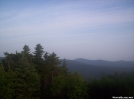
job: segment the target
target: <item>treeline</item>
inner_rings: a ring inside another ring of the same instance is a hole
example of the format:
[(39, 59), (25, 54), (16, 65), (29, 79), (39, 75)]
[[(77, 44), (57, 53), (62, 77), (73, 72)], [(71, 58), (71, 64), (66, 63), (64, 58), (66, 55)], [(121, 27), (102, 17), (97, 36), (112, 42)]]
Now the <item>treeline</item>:
[(6, 52), (4, 53), (5, 57), (5, 59), (0, 60), (0, 99), (111, 99), (113, 95), (114, 96), (134, 96), (134, 73), (128, 74), (123, 73), (119, 75), (118, 73), (112, 76), (102, 76), (102, 78), (98, 80), (93, 80), (85, 81), (77, 72), (73, 73), (70, 73), (68, 69), (66, 67), (66, 62), (64, 58), (62, 65), (58, 57), (54, 52), (52, 53), (45, 52), (43, 47), (39, 44), (37, 44), (33, 53), (30, 52), (30, 48), (26, 44), (23, 48), (23, 51), (14, 53), (15, 54)]

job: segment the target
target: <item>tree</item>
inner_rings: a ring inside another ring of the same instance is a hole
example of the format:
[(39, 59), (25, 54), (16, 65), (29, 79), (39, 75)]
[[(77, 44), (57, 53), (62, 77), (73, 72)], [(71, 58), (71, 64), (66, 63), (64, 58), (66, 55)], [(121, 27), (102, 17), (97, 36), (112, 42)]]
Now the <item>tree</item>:
[(46, 52), (44, 55), (43, 65), (42, 63), (40, 72), (41, 80), (41, 87), (42, 95), (42, 99), (47, 98), (51, 99), (50, 98), (51, 94), (50, 96), (51, 90), (50, 92), (50, 87), (55, 77), (59, 74), (59, 69), (60, 71), (58, 64), (59, 66), (60, 60), (59, 62), (59, 57), (57, 57), (57, 56), (54, 52), (51, 54), (50, 54)]
[(25, 45), (24, 44), (23, 51), (26, 55), (30, 54), (30, 50), (29, 46)]
[(67, 94), (69, 99), (87, 99), (88, 95), (87, 94), (87, 85), (83, 78), (78, 74), (80, 73), (74, 72), (76, 73), (72, 74), (68, 80), (68, 85), (67, 83), (69, 90), (68, 88), (68, 93)]
[[(35, 68), (35, 64), (34, 64), (30, 62), (29, 61), (28, 55), (25, 55), (24, 52), (18, 53), (17, 51), (16, 54), (13, 54), (5, 53), (6, 57), (3, 62), (4, 62), (4, 65), (10, 66), (7, 71), (2, 74), (5, 75), (1, 78), (5, 79), (0, 81), (2, 81), (0, 91), (4, 92), (5, 97), (1, 95), (2, 99), (32, 99), (37, 98), (39, 97), (40, 89), (40, 78)], [(8, 98), (11, 97), (13, 98)], [(9, 95), (11, 96), (8, 96)]]
[(18, 66), (16, 67), (14, 72), (16, 73), (16, 80), (14, 82), (14, 87), (15, 93), (14, 98), (17, 99), (31, 99), (39, 97), (40, 83), (40, 78), (36, 70), (34, 65), (33, 64), (29, 64), (28, 61), (23, 61), (23, 59), (20, 59)]
[(113, 96), (123, 96), (121, 97), (130, 96), (134, 96), (134, 72), (130, 74), (122, 73), (118, 75), (117, 74), (117, 73), (113, 75), (107, 76), (105, 75), (101, 77), (101, 79), (90, 81), (88, 87), (88, 93), (91, 99), (98, 99), (98, 97), (102, 99), (109, 99)]
[(12, 99), (14, 94), (14, 90), (13, 86), (14, 82), (13, 84), (14, 79), (14, 75), (13, 72), (10, 71), (6, 72), (3, 70), (2, 66), (0, 66), (0, 99)]
[(33, 53), (34, 55), (33, 63), (36, 64), (36, 68), (39, 74), (40, 72), (41, 74), (43, 63), (44, 65), (43, 60), (42, 56), (44, 52), (43, 50), (44, 48), (40, 45), (42, 44), (37, 44), (35, 48), (35, 52)]
[(34, 55), (30, 54), (30, 50), (29, 46), (25, 45), (24, 45), (22, 53), (21, 51), (22, 57), (23, 57), (27, 58), (27, 62), (28, 60), (31, 64), (33, 61), (33, 56)]
[(59, 67), (58, 66), (60, 63), (59, 57), (57, 57), (57, 56), (54, 52), (48, 57), (50, 57), (50, 61), (49, 59), (51, 70), (51, 79), (53, 83), (53, 80), (54, 76), (58, 74)]
[(67, 64), (65, 59), (64, 57), (63, 63), (61, 67), (61, 72), (62, 70), (63, 74), (67, 75), (69, 73), (67, 68)]
[(42, 59), (42, 56), (44, 52), (43, 50), (44, 48), (40, 45), (42, 44), (37, 44), (35, 48), (34, 57), (34, 58), (38, 60)]
[(66, 99), (67, 97), (67, 84), (68, 80), (67, 82), (68, 78), (67, 80), (68, 77), (64, 75), (59, 75), (54, 78), (54, 82), (52, 84), (51, 89), (53, 98), (60, 99)]
[(51, 89), (53, 97), (53, 98), (60, 99), (86, 99), (87, 97), (87, 86), (85, 82), (82, 78), (78, 73), (73, 73), (75, 74), (63, 75), (59, 75), (55, 77), (53, 82), (52, 85)]

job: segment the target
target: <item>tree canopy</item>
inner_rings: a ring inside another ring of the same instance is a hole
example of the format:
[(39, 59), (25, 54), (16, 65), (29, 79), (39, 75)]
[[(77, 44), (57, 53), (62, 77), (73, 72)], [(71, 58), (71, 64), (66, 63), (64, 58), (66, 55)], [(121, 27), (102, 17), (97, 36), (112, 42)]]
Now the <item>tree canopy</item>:
[(58, 56), (54, 52), (49, 54), (46, 50), (45, 52), (44, 49), (41, 45), (42, 44), (37, 44), (34, 52), (30, 52), (30, 49), (28, 45), (24, 45), (24, 46), (21, 52), (10, 53), (6, 52), (4, 53), (5, 57), (4, 59), (0, 60), (0, 99), (99, 99), (111, 99), (113, 95), (114, 96), (130, 96), (134, 97), (134, 72), (130, 73), (131, 74), (124, 73), (120, 74), (116, 73), (114, 73), (116, 74), (111, 76), (103, 75), (101, 79), (96, 79), (87, 81), (83, 79), (79, 73), (78, 72), (72, 73), (67, 69), (67, 64), (65, 59), (61, 62)]

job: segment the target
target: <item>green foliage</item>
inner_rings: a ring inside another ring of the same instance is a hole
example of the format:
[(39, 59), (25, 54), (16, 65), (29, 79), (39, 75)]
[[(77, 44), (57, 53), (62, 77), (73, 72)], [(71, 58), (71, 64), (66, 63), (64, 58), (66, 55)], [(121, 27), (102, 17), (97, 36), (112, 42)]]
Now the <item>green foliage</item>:
[(69, 99), (86, 99), (87, 95), (87, 92), (86, 83), (80, 75), (76, 72), (70, 76), (70, 79), (68, 79), (68, 83), (69, 87), (68, 85), (69, 89), (68, 94)]
[(89, 82), (88, 89), (88, 94), (89, 94), (91, 99), (98, 99), (98, 97), (101, 98), (105, 99), (109, 99), (113, 96), (124, 96), (122, 97), (129, 96), (134, 96), (134, 78), (133, 80), (134, 76), (134, 73), (129, 74), (123, 73), (119, 75), (117, 74), (116, 74), (112, 76), (101, 76), (103, 77), (99, 80), (94, 80)]
[(29, 64), (24, 64), (22, 65), (17, 68), (16, 67), (15, 73), (16, 71), (16, 78), (17, 78), (14, 83), (15, 85), (14, 87), (15, 91), (15, 95), (16, 99), (27, 99), (35, 97), (39, 97), (40, 81), (39, 75), (37, 73), (34, 67)]
[(65, 73), (65, 75), (69, 74), (69, 70), (67, 68), (67, 64), (65, 59), (64, 58), (63, 63), (61, 67), (61, 71), (64, 76)]
[(9, 99), (13, 98), (14, 93), (13, 84), (14, 76), (13, 72), (9, 71), (10, 72), (5, 72), (1, 66), (0, 67), (0, 99)]
[(34, 53), (30, 53), (30, 49), (26, 44), (23, 48), (23, 52), (22, 50), (20, 53), (16, 51), (16, 54), (5, 52), (5, 58), (3, 58), (0, 62), (0, 99), (99, 99), (111, 99), (113, 95), (114, 96), (133, 96), (134, 98), (134, 72), (130, 74), (123, 73), (119, 75), (118, 73), (114, 73), (116, 74), (112, 76), (109, 76), (103, 75), (101, 79), (94, 80), (87, 82), (76, 72), (74, 73), (70, 73), (68, 69), (66, 68), (67, 64), (65, 59), (63, 60), (63, 64), (59, 67), (60, 62), (59, 58), (54, 52), (50, 54), (50, 53), (45, 52), (44, 54), (43, 47), (39, 44), (37, 44), (35, 48), (35, 52)]
[(25, 54), (30, 54), (30, 48), (26, 45), (24, 45), (23, 50)]
[(52, 83), (51, 92), (52, 90), (52, 95), (57, 97), (61, 97), (59, 98), (63, 99), (63, 97), (65, 97), (66, 91), (67, 89), (66, 87), (67, 83), (66, 85), (67, 81), (67, 80), (65, 76), (64, 75), (60, 75), (54, 78), (54, 82)]
[(44, 55), (44, 59), (43, 63), (41, 67), (40, 73), (41, 79), (40, 78), (41, 82), (41, 88), (42, 96), (40, 97), (45, 98), (50, 98), (51, 95), (49, 94), (51, 93), (49, 85), (50, 87), (52, 82), (53, 82), (54, 78), (60, 74), (60, 67), (58, 66), (60, 62), (59, 60), (59, 56), (58, 58), (57, 56), (54, 52), (51, 54), (50, 54), (46, 52)]
[(52, 84), (52, 89), (51, 87), (52, 94), (53, 96), (59, 99), (86, 99), (87, 95), (86, 93), (87, 89), (86, 88), (86, 84), (85, 82), (78, 73), (73, 73), (75, 74), (65, 75), (67, 76), (63, 75), (60, 75), (55, 78), (53, 83)]
[[(4, 67), (8, 67), (6, 71), (8, 71), (3, 73), (3, 74), (5, 78), (4, 79), (5, 83), (2, 85), (6, 90), (10, 90), (9, 91), (9, 92), (13, 92), (11, 96), (12, 96), (13, 99), (26, 99), (37, 98), (39, 97), (40, 87), (40, 78), (38, 74), (36, 68), (35, 70), (35, 65), (28, 60), (29, 59), (28, 56), (29, 58), (28, 54), (29, 54), (28, 52), (26, 56), (26, 52), (24, 55), (24, 52), (20, 53), (16, 52), (16, 54), (12, 54), (12, 53), (10, 54), (6, 52), (6, 54), (5, 52), (6, 58), (7, 59), (3, 60), (4, 64)], [(7, 93), (8, 95), (5, 96), (11, 95), (8, 92), (8, 91), (6, 91), (4, 95)], [(8, 99), (12, 99), (10, 98), (8, 97)], [(2, 88), (1, 88), (2, 90), (4, 89)], [(6, 81), (7, 79), (7, 83)]]
[(40, 45), (42, 44), (37, 44), (35, 48), (34, 56), (36, 60), (37, 58), (39, 62), (39, 59), (42, 59), (42, 56), (44, 52), (43, 50), (44, 48)]

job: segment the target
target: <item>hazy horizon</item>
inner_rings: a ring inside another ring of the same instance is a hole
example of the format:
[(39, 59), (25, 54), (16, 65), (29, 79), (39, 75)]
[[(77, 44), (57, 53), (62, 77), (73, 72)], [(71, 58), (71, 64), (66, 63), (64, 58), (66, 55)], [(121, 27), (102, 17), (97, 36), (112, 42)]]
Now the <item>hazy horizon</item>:
[(4, 56), (3, 52), (15, 53), (16, 51), (20, 52), (25, 44), (29, 46), (32, 52), (34, 52), (34, 49), (37, 43), (41, 44), (44, 48), (44, 50), (50, 53), (55, 52), (61, 59), (65, 58), (68, 59), (85, 58), (83, 59), (96, 60), (100, 59), (103, 60), (116, 61), (121, 60), (130, 61), (134, 61), (134, 0), (87, 0), (83, 1), (79, 0), (75, 0), (71, 1), (71, 0), (66, 1), (56, 0), (25, 0), (21, 1), (17, 0), (0, 0), (0, 57)]

